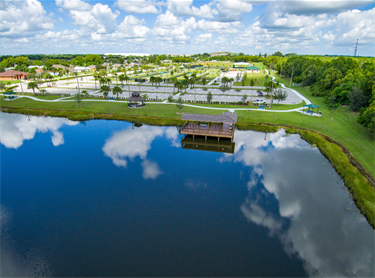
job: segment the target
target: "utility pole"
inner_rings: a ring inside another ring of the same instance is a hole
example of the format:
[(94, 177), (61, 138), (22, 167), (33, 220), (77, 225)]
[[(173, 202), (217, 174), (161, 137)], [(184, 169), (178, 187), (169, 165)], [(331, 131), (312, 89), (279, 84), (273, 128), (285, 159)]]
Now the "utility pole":
[(78, 73), (76, 76), (77, 80), (77, 84), (78, 92), (80, 95), (80, 91), (78, 77)]
[(272, 80), (271, 83), (272, 81), (271, 88), (271, 96), (270, 103), (269, 107), (271, 108), (273, 97), (273, 86), (274, 82)]
[(354, 57), (356, 57), (357, 50), (358, 44), (358, 38), (356, 44), (356, 45), (354, 53)]
[(195, 82), (196, 84), (196, 80), (194, 77), (194, 82), (195, 96), (195, 104), (196, 102), (196, 86)]
[(24, 93), (22, 85), (22, 78), (20, 78), (20, 82), (22, 93), (23, 95)]

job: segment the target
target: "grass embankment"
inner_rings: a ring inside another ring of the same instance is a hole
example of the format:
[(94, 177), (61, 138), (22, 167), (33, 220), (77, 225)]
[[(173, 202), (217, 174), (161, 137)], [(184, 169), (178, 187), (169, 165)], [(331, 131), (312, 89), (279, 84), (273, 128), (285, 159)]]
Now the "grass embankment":
[[(189, 104), (199, 106), (214, 108), (220, 108), (227, 109), (231, 108), (242, 109), (258, 109), (258, 106), (254, 105), (239, 105), (241, 104), (235, 105), (217, 104), (197, 103), (196, 104), (192, 103), (186, 103), (184, 104)], [(302, 107), (306, 104), (304, 100), (301, 104), (272, 104), (271, 108), (266, 107), (266, 108), (262, 110), (289, 110)]]
[[(370, 224), (374, 227), (375, 223), (375, 200), (374, 187), (363, 177), (367, 174), (371, 180), (375, 176), (374, 157), (375, 152), (374, 135), (369, 133), (365, 128), (356, 122), (357, 114), (350, 111), (348, 107), (339, 107), (334, 115), (334, 121), (331, 121), (331, 114), (324, 103), (324, 98), (313, 98), (307, 88), (295, 87), (298, 91), (310, 99), (315, 104), (321, 105), (322, 117), (308, 116), (298, 112), (284, 113), (278, 113), (254, 111), (237, 111), (238, 117), (238, 129), (251, 129), (270, 132), (275, 131), (280, 127), (286, 127), (288, 133), (301, 133), (301, 137), (310, 143), (316, 144), (321, 151), (330, 161), (342, 178), (352, 194), (357, 205), (367, 218)], [(60, 117), (66, 117), (72, 120), (105, 119), (123, 120), (150, 124), (169, 125), (181, 124), (180, 115), (176, 114), (177, 110), (176, 105), (156, 104), (148, 104), (144, 109), (128, 109), (125, 103), (115, 102), (89, 102), (87, 107), (76, 107), (77, 103), (73, 102), (62, 102), (51, 103), (39, 102), (24, 98), (5, 102), (1, 96), (0, 105), (5, 112), (9, 112)], [(221, 114), (224, 110), (213, 110), (188, 107), (184, 107), (182, 112), (204, 114)], [(6, 107), (11, 107), (19, 109), (6, 109)], [(352, 165), (358, 165), (358, 169)], [(361, 168), (367, 169), (361, 172)]]

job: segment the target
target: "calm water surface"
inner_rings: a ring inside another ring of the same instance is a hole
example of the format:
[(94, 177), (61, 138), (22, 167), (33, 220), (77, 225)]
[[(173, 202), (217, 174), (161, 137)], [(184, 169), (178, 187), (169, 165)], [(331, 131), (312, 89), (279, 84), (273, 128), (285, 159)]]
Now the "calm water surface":
[(70, 277), (105, 276), (258, 276), (286, 277), (317, 276), (374, 276), (374, 232), (355, 206), (340, 178), (324, 156), (297, 135), (286, 135), (284, 130), (270, 134), (236, 130), (234, 154), (181, 148), (181, 139), (177, 127), (132, 126), (132, 123), (102, 120), (79, 123), (60, 118), (47, 118), (10, 114), (0, 114), (1, 168), (1, 277), (48, 276)]

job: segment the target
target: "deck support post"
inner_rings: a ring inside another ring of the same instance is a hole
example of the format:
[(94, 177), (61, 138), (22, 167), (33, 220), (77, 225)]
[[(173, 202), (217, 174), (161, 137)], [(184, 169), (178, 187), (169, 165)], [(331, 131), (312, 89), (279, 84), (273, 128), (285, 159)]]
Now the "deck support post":
[(205, 136), (205, 142), (207, 142), (207, 136)]

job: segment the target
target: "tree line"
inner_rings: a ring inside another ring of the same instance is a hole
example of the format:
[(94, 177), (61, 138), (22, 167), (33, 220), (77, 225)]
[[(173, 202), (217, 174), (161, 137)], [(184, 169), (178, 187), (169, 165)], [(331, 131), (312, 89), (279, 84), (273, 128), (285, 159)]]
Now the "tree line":
[(307, 56), (295, 56), (289, 57), (273, 56), (269, 56), (262, 62), (268, 67), (277, 71), (282, 77), (291, 78), (291, 82), (300, 84), (302, 86), (309, 86), (311, 91), (314, 96), (320, 96), (326, 99), (327, 104), (348, 105), (352, 111), (359, 112), (358, 121), (367, 127), (373, 132), (375, 127), (375, 59), (368, 57), (347, 57), (343, 56), (337, 57)]

